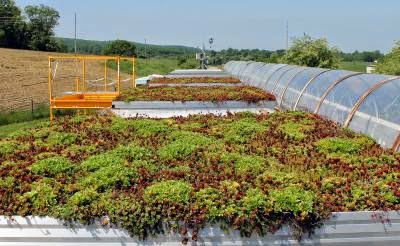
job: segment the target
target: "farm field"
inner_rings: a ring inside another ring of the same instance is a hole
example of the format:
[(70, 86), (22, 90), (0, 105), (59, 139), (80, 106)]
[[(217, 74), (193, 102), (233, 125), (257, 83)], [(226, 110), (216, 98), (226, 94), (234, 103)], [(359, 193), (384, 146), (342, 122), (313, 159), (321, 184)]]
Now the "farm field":
[(357, 72), (366, 72), (366, 67), (371, 63), (359, 61), (354, 61), (356, 62), (341, 62), (339, 66), (339, 69), (352, 71)]
[[(32, 101), (35, 107), (41, 104), (47, 104), (49, 99), (48, 92), (48, 56), (72, 56), (70, 54), (43, 52), (9, 49), (0, 48), (0, 74), (1, 78), (0, 89), (0, 112), (11, 111), (30, 110)], [(136, 65), (137, 76), (145, 76), (151, 74), (164, 74), (169, 72), (178, 67), (177, 63), (177, 59), (162, 58), (158, 59), (157, 58), (144, 60), (138, 59)], [(87, 71), (89, 79), (95, 79), (102, 76), (104, 67), (101, 63), (94, 63)], [(69, 92), (71, 84), (75, 83), (72, 78), (71, 83), (64, 84), (60, 90), (64, 89)], [(62, 73), (69, 75), (73, 74), (75, 67), (70, 67)], [(130, 71), (131, 67), (128, 62), (121, 65), (125, 66), (126, 71)], [(129, 86), (129, 83), (121, 85), (125, 87)], [(122, 77), (127, 77), (127, 74), (123, 74)], [(113, 69), (109, 69), (110, 74)]]
[(45, 123), (33, 129), (14, 132), (0, 141), (0, 195), (2, 199), (0, 215), (44, 215), (90, 223), (95, 219), (127, 229), (133, 235), (142, 237), (162, 233), (164, 224), (175, 227), (184, 237), (188, 229), (193, 231), (195, 237), (202, 226), (208, 223), (221, 223), (225, 226), (240, 230), (243, 236), (249, 236), (253, 233), (273, 232), (283, 224), (289, 224), (295, 235), (299, 236), (316, 227), (334, 211), (398, 210), (400, 198), (400, 155), (383, 149), (367, 136), (356, 134), (316, 115), (296, 112), (257, 115), (244, 113), (220, 117), (214, 115), (182, 117), (161, 120), (145, 119), (124, 119), (113, 117), (61, 117), (51, 126)]

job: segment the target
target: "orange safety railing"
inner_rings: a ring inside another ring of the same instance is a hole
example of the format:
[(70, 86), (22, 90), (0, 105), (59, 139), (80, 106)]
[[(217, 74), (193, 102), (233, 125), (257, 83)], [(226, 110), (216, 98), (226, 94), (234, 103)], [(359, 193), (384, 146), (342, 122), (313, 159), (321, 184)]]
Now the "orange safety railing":
[[(121, 82), (126, 82), (131, 81), (131, 86), (136, 88), (135, 75), (135, 58), (130, 58), (103, 56), (50, 56), (48, 59), (48, 83), (50, 106), (50, 120), (53, 120), (53, 109), (86, 109), (109, 108), (111, 107), (113, 99), (120, 95), (121, 87)], [(133, 73), (126, 79), (121, 80), (121, 61), (132, 61), (131, 71)], [(116, 62), (116, 70), (111, 69), (107, 66), (109, 62)], [(95, 79), (88, 79), (96, 75)], [(101, 77), (99, 78), (101, 72)]]

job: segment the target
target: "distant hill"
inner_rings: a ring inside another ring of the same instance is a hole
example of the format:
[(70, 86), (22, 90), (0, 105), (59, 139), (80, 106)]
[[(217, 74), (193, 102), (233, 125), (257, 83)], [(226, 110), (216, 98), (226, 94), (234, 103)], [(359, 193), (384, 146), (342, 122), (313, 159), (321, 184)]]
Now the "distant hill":
[[(193, 54), (199, 51), (199, 49), (193, 47), (174, 45), (157, 45), (147, 44), (146, 51), (147, 57), (175, 57), (177, 56)], [(77, 47), (78, 53), (89, 54), (93, 54), (100, 55), (103, 49), (110, 41), (99, 41), (91, 40), (77, 39)], [(66, 46), (69, 53), (74, 53), (74, 39), (70, 38), (62, 38), (58, 37), (57, 39), (63, 42)], [(132, 42), (137, 46), (137, 52), (139, 57), (144, 57), (145, 51), (145, 44), (136, 42)]]

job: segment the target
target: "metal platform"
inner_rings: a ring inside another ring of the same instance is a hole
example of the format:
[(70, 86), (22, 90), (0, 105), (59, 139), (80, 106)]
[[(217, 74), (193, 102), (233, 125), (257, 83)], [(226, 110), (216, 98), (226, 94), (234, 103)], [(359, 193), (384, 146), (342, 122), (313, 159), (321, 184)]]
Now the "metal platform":
[(101, 108), (111, 108), (112, 102), (118, 95), (118, 93), (105, 93), (101, 94), (93, 93), (88, 93), (84, 94), (76, 94), (66, 95), (61, 97), (57, 97), (50, 100), (50, 106), (54, 109), (60, 108), (63, 109), (74, 108), (72, 109), (80, 108), (84, 109)]

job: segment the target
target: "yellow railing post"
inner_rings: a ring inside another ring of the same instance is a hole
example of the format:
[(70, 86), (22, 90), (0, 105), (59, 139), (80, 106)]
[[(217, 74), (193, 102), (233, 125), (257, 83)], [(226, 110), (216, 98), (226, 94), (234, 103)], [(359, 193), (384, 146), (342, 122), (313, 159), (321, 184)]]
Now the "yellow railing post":
[(117, 60), (117, 83), (118, 95), (120, 95), (120, 57), (118, 57)]
[(107, 89), (107, 59), (105, 59), (104, 62), (104, 90), (106, 93)]
[(132, 58), (132, 73), (133, 87), (134, 88), (136, 87), (135, 74), (135, 58)]
[(49, 97), (49, 101), (50, 103), (49, 108), (50, 112), (49, 117), (50, 115), (50, 121), (51, 123), (53, 119), (52, 102), (52, 83), (51, 66), (51, 60), (52, 60), (49, 56), (48, 61), (48, 81)]
[(83, 90), (83, 93), (85, 93), (86, 89), (86, 60), (83, 56), (82, 60), (83, 62), (83, 88), (82, 86)]

